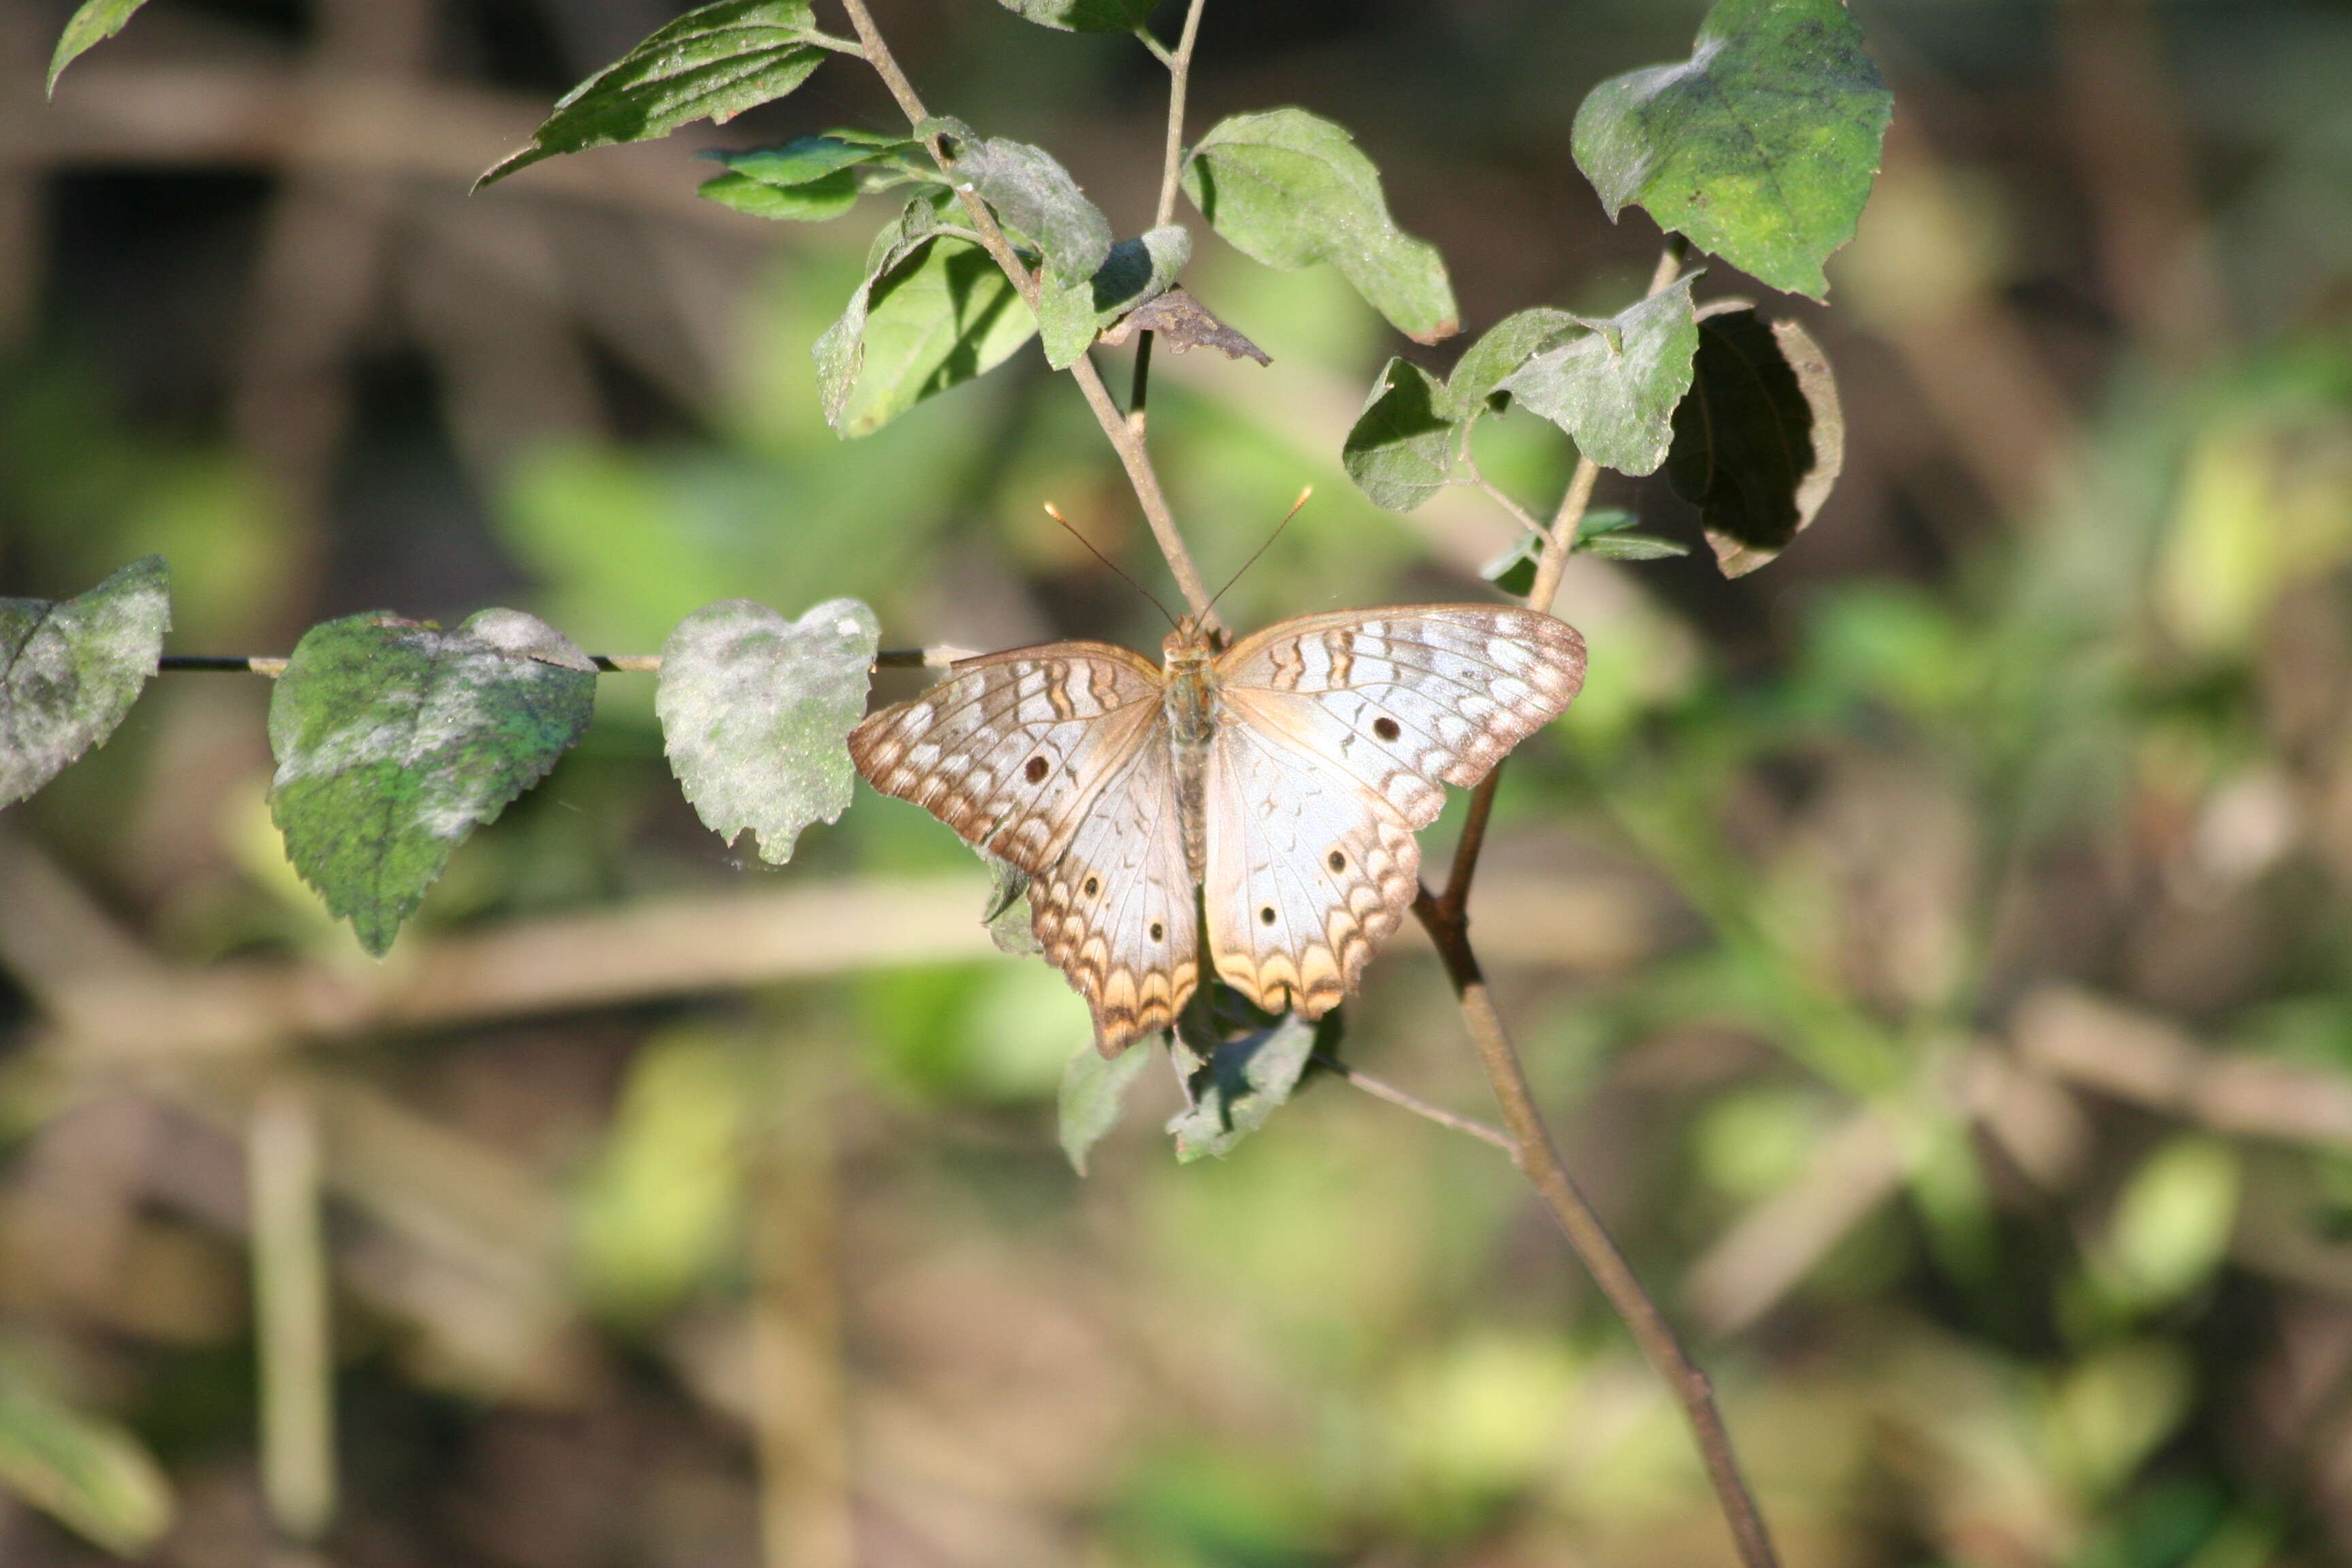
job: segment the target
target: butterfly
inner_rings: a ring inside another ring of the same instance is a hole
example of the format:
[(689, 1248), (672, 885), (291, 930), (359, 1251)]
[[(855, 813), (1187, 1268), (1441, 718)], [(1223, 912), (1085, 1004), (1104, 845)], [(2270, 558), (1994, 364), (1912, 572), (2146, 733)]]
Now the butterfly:
[(1446, 785), (1477, 784), (1518, 742), (1561, 713), (1582, 685), (1586, 650), (1577, 631), (1548, 614), (1511, 607), (1460, 604), (1338, 612), (1286, 619), (1224, 648), (1192, 616), (1164, 640), (1162, 667), (1114, 644), (1066, 640), (966, 658), (922, 697), (873, 712), (848, 737), (854, 764), (874, 788), (924, 807), (975, 847), (1028, 873), (1036, 939), (1091, 1007), (1097, 1047), (1108, 1057), (1172, 1022), (1198, 984), (1202, 934), (1217, 975), (1265, 1010), (1319, 1017), (1355, 988), (1370, 956), (1401, 922), (1420, 887), (1416, 831), (1440, 815)]

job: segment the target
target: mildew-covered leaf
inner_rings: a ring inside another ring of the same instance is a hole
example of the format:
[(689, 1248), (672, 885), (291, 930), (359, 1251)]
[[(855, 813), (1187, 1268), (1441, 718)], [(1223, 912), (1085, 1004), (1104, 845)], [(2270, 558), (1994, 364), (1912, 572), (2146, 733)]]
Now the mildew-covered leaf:
[(315, 626), (301, 638), (272, 694), (268, 728), (277, 767), (269, 805), (298, 872), (322, 894), (331, 913), (350, 920), (363, 947), (381, 957), (443, 869), (454, 847), (544, 775), (586, 728), (593, 711), (595, 669), (587, 657), (552, 627), (520, 611), (489, 608), (474, 615), (453, 632), (377, 611)]
[(1116, 1127), (1123, 1111), (1127, 1094), (1155, 1054), (1147, 1039), (1108, 1059), (1089, 1045), (1081, 1047), (1066, 1066), (1058, 1094), (1057, 1121), (1059, 1142), (1076, 1173), (1084, 1177), (1091, 1148)]
[(1402, 358), (1392, 358), (1380, 374), (1342, 445), (1342, 461), (1348, 473), (1369, 498), (1386, 510), (1403, 511), (1418, 507), (1449, 481), (1460, 426), (1450, 417), (1444, 388), (1428, 372)]
[(1036, 245), (1050, 275), (1066, 284), (1087, 281), (1103, 266), (1112, 248), (1114, 233), (1107, 217), (1087, 199), (1068, 172), (1045, 149), (1011, 140), (971, 135), (957, 129), (942, 138), (953, 157), (949, 173), (959, 185), (971, 189), (1011, 227)]
[(1700, 27), (1690, 60), (1629, 72), (1595, 87), (1578, 112), (1572, 132), (1572, 153), (1613, 220), (1629, 203), (1769, 285), (1821, 299), (1827, 293), (1824, 259), (1853, 237), (1879, 163), (1893, 101), (1843, 0), (1718, 0)]
[(795, 622), (761, 604), (738, 599), (706, 606), (683, 619), (665, 642), (656, 706), (673, 772), (704, 824), (731, 846), (747, 828), (756, 832), (761, 858), (778, 865), (789, 860), (799, 833), (814, 821), (834, 822), (850, 804), (854, 775), (845, 742), (863, 714), (879, 631), (878, 621), (866, 605), (846, 597), (819, 604)]
[(1032, 22), (1058, 30), (1080, 32), (1130, 32), (1146, 23), (1158, 0), (999, 0), (1004, 7)]
[(1703, 524), (1724, 574), (1737, 577), (1768, 563), (1818, 514), (1843, 468), (1844, 437), (1843, 414), (1832, 374), (1817, 343), (1793, 321), (1765, 321), (1751, 309), (1710, 311), (1700, 322), (1694, 386), (1675, 414), (1667, 477), (1677, 493), (1701, 508)]
[(1401, 232), (1388, 212), (1379, 172), (1344, 128), (1297, 108), (1233, 116), (1212, 129), (1192, 150), (1183, 165), (1183, 189), (1220, 235), (1245, 254), (1268, 266), (1293, 270), (1328, 261), (1399, 331), (1421, 342), (1434, 342), (1459, 331), (1458, 310), (1444, 262), (1435, 247)]
[(1066, 369), (1093, 343), (1098, 332), (1128, 312), (1167, 291), (1191, 256), (1190, 234), (1182, 226), (1171, 225), (1115, 244), (1091, 278), (1065, 282), (1049, 272), (1042, 280), (1038, 310), (1041, 342), (1051, 367)]
[(171, 616), (168, 568), (162, 557), (150, 555), (125, 566), (86, 593), (63, 602), (0, 597), (0, 807), (31, 795), (82, 753), (112, 734), (155, 669)]
[(1337, 1009), (1315, 1023), (1288, 1013), (1235, 1035), (1217, 1016), (1222, 1009), (1247, 1006), (1218, 986), (1203, 985), (1182, 1014), (1171, 1046), (1171, 1054), (1185, 1082), (1190, 1106), (1168, 1122), (1180, 1163), (1207, 1156), (1224, 1157), (1290, 1098), (1317, 1048), (1335, 1046), (1341, 1026)]
[(1582, 322), (1590, 330), (1530, 358), (1498, 384), (1522, 406), (1560, 426), (1591, 461), (1633, 476), (1652, 473), (1665, 460), (1673, 437), (1673, 416), (1691, 384), (1698, 334), (1691, 295), (1693, 278), (1687, 278), (1606, 321)]
[(86, 0), (68, 22), (54, 50), (47, 76), (46, 89), (52, 94), (61, 71), (89, 48), (120, 32), (136, 12), (145, 4), (145, 0)]
[(1457, 360), (1447, 380), (1445, 405), (1451, 418), (1468, 419), (1485, 411), (1502, 383), (1528, 359), (1563, 337), (1581, 330), (1580, 319), (1564, 310), (1548, 307), (1538, 307), (1516, 312), (1489, 329)]
[(720, 0), (691, 11), (648, 36), (623, 58), (567, 93), (525, 147), (496, 163), (475, 183), (477, 191), (547, 157), (601, 146), (656, 139), (699, 118), (724, 123), (741, 111), (793, 92), (826, 58), (808, 0)]

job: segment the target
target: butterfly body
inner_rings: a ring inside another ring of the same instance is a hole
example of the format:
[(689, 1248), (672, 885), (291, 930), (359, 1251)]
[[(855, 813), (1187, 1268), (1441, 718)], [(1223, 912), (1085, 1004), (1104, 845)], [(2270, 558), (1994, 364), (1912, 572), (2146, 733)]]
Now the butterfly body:
[(1439, 815), (1446, 785), (1474, 785), (1520, 740), (1562, 710), (1582, 683), (1583, 642), (1570, 627), (1541, 613), (1489, 605), (1437, 605), (1339, 613), (1286, 620), (1221, 650), (1190, 620), (1165, 642), (1160, 668), (1112, 644), (1060, 642), (964, 660), (924, 697), (873, 713), (850, 736), (853, 761), (874, 787), (926, 807), (972, 844), (1030, 874), (1034, 931), (1045, 952), (1087, 998), (1106, 1055), (1169, 1025), (1198, 984), (1202, 935), (1218, 975), (1265, 1009), (1319, 1016), (1354, 988), (1373, 951), (1400, 923), (1418, 888), (1417, 830)]

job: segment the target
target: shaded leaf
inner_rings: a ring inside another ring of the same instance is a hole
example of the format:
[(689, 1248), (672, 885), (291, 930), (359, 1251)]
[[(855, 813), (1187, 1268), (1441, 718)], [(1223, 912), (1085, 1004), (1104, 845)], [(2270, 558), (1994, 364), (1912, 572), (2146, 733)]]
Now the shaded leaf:
[(1675, 414), (1668, 477), (1677, 493), (1700, 507), (1706, 535), (1726, 576), (1738, 576), (1770, 562), (1817, 514), (1843, 468), (1844, 425), (1832, 374), (1814, 341), (1794, 321), (1764, 322), (1752, 309), (1711, 312), (1700, 322), (1694, 388)]
[(1598, 538), (1579, 546), (1579, 551), (1600, 558), (1627, 561), (1644, 561), (1680, 557), (1690, 553), (1689, 547), (1677, 542), (1657, 536), (1636, 533), (1618, 533)]
[(1086, 1176), (1090, 1149), (1117, 1126), (1124, 1110), (1126, 1095), (1153, 1058), (1149, 1042), (1143, 1042), (1107, 1059), (1090, 1046), (1082, 1047), (1067, 1062), (1059, 1089), (1057, 1116), (1059, 1142), (1076, 1174)]
[(1292, 1014), (1232, 1039), (1202, 1040), (1197, 1029), (1181, 1030), (1170, 1047), (1186, 1083), (1191, 1106), (1168, 1122), (1180, 1163), (1208, 1156), (1223, 1158), (1288, 1100), (1323, 1036), (1337, 1031), (1339, 1015), (1335, 1010), (1318, 1024)]
[(1480, 576), (1505, 593), (1522, 598), (1532, 593), (1545, 542), (1545, 534), (1523, 530), (1518, 539), (1509, 550), (1486, 562), (1480, 569)]
[(446, 865), (453, 847), (542, 777), (586, 728), (593, 710), (595, 668), (568, 639), (534, 617), (509, 609), (478, 612), (453, 633), (377, 611), (322, 624), (303, 635), (272, 694), (268, 729), (277, 768), (269, 803), (294, 866), (338, 917), (350, 919), (363, 948), (381, 957)]
[(1034, 933), (1033, 910), (1028, 895), (1031, 880), (1030, 875), (1014, 865), (977, 850), (992, 875), (992, 890), (981, 920), (999, 951), (1017, 956), (1033, 955), (1043, 950)]
[(1401, 358), (1391, 358), (1376, 381), (1342, 447), (1343, 467), (1367, 496), (1384, 509), (1402, 511), (1417, 507), (1446, 484), (1450, 477), (1459, 426), (1447, 416), (1444, 389), (1428, 372)]
[(1691, 277), (1605, 321), (1584, 322), (1591, 330), (1531, 357), (1499, 385), (1524, 407), (1557, 425), (1574, 440), (1581, 455), (1604, 467), (1637, 476), (1653, 472), (1665, 460), (1673, 437), (1675, 411), (1690, 386), (1698, 336), (1691, 296)]
[(1580, 521), (1572, 548), (1584, 549), (1603, 536), (1623, 532), (1635, 525), (1639, 520), (1633, 512), (1620, 507), (1595, 507), (1588, 509)]
[(1002, 5), (1030, 21), (1059, 30), (1081, 32), (1130, 32), (1145, 23), (1158, 0), (998, 0)]
[(1011, 227), (1035, 243), (1051, 275), (1066, 283), (1092, 279), (1109, 256), (1114, 236), (1108, 219), (1085, 195), (1065, 168), (1043, 148), (1006, 139), (990, 139), (950, 131), (952, 159), (950, 173), (960, 185), (971, 189)]
[(845, 170), (817, 179), (786, 186), (772, 185), (742, 174), (719, 174), (698, 187), (697, 195), (752, 216), (790, 221), (822, 221), (843, 215), (854, 205), (860, 192), (854, 171)]
[(1581, 320), (1567, 311), (1547, 307), (1538, 307), (1515, 313), (1488, 330), (1458, 359), (1447, 381), (1446, 409), (1455, 420), (1468, 419), (1483, 413), (1503, 382), (1534, 354), (1581, 328)]
[(103, 742), (120, 723), (155, 669), (171, 616), (168, 568), (161, 556), (150, 555), (125, 566), (83, 595), (63, 602), (0, 597), (0, 807), (29, 796), (93, 745)]
[(100, 1547), (121, 1557), (141, 1554), (162, 1536), (171, 1523), (174, 1505), (170, 1483), (159, 1466), (131, 1433), (117, 1425), (82, 1414), (53, 1396), (8, 1358), (0, 1358), (0, 1488), (45, 1511)]
[(645, 38), (622, 59), (567, 93), (534, 134), (530, 144), (490, 167), (475, 184), (478, 190), (549, 156), (600, 146), (656, 139), (699, 118), (724, 123), (740, 111), (791, 93), (823, 62), (828, 50), (821, 45), (808, 0), (721, 0), (689, 12)]
[(1262, 365), (1271, 364), (1270, 357), (1250, 340), (1215, 317), (1181, 286), (1175, 286), (1126, 313), (1097, 340), (1109, 346), (1121, 346), (1139, 331), (1151, 331), (1171, 353), (1181, 353), (1196, 345), (1215, 349), (1230, 359), (1251, 358)]
[(1822, 263), (1852, 237), (1878, 166), (1893, 102), (1843, 0), (1718, 0), (1699, 29), (1689, 61), (1633, 71), (1602, 83), (1587, 97), (1573, 123), (1572, 153), (1613, 220), (1627, 204), (1643, 205), (1663, 227), (1681, 233), (1768, 284), (1820, 299), (1828, 291)]
[(136, 12), (145, 4), (145, 0), (86, 0), (68, 22), (54, 50), (47, 77), (46, 89), (51, 94), (63, 69), (88, 49), (120, 32)]
[(1129, 311), (1165, 292), (1191, 257), (1190, 234), (1181, 226), (1171, 225), (1116, 244), (1090, 279), (1064, 282), (1049, 273), (1042, 279), (1038, 313), (1041, 341), (1050, 365), (1056, 370), (1066, 368), (1094, 342), (1098, 332)]
[(795, 621), (748, 599), (727, 601), (699, 609), (681, 621), (665, 642), (656, 706), (673, 772), (705, 825), (731, 845), (748, 828), (757, 833), (762, 860), (788, 862), (798, 835), (813, 821), (835, 822), (850, 803), (854, 775), (845, 736), (863, 715), (880, 626), (871, 609), (845, 597), (820, 604)]
[(1458, 331), (1458, 310), (1443, 260), (1434, 246), (1402, 234), (1389, 215), (1378, 171), (1344, 128), (1301, 110), (1289, 108), (1230, 117), (1211, 130), (1187, 157), (1182, 176), (1186, 193), (1220, 235), (1245, 254), (1266, 265), (1294, 270), (1328, 260), (1397, 329), (1418, 342), (1433, 342)]

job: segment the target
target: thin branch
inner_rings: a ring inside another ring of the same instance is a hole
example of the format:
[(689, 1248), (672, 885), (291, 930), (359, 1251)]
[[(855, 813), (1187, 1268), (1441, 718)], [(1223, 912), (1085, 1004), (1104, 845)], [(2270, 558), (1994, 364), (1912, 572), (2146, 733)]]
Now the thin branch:
[(1745, 1568), (1778, 1568), (1779, 1560), (1759, 1508), (1748, 1491), (1707, 1376), (1687, 1358), (1672, 1329), (1564, 1165), (1541, 1117), (1517, 1054), (1484, 980), (1462, 922), (1424, 889), (1413, 909), (1435, 943), (1462, 1007), (1466, 1026), (1503, 1111), (1515, 1164), (1529, 1181), (1645, 1356), (1683, 1405)]
[(1487, 1123), (1444, 1110), (1381, 1079), (1365, 1074), (1331, 1057), (1317, 1052), (1310, 1060), (1367, 1093), (1444, 1127), (1486, 1142), (1516, 1159), (1516, 1145), (1507, 1132)]
[[(259, 674), (274, 679), (283, 676), (289, 661), (284, 657), (255, 656), (165, 655), (158, 660), (159, 670), (168, 672), (229, 672)], [(964, 658), (974, 657), (975, 652), (949, 644), (922, 648), (881, 649), (875, 656), (872, 668), (947, 668)], [(660, 655), (597, 655), (589, 656), (599, 673), (659, 673), (664, 663)]]
[(1171, 50), (1153, 35), (1147, 25), (1139, 25), (1134, 28), (1135, 35), (1162, 65), (1173, 68), (1174, 57)]
[(1181, 178), (1183, 128), (1192, 58), (1206, 0), (1191, 0), (1178, 44), (1171, 55), (1164, 56), (1171, 78), (1168, 117), (1163, 153), (1162, 176), (1153, 226), (1164, 226), (1172, 222)]
[[(1180, 533), (1140, 434), (1130, 428), (1125, 412), (1116, 405), (1090, 357), (1082, 354), (1068, 369), (1120, 459), (1170, 569), (1194, 614), (1208, 629), (1222, 629), (1210, 604), (1210, 595)], [(931, 117), (877, 30), (865, 0), (841, 0), (867, 58), (911, 125), (919, 126)], [(987, 205), (970, 188), (957, 189), (982, 244), (1034, 311), (1041, 295), (1038, 279), (1020, 261)], [(936, 165), (946, 174), (951, 163), (937, 132), (922, 139)]]

